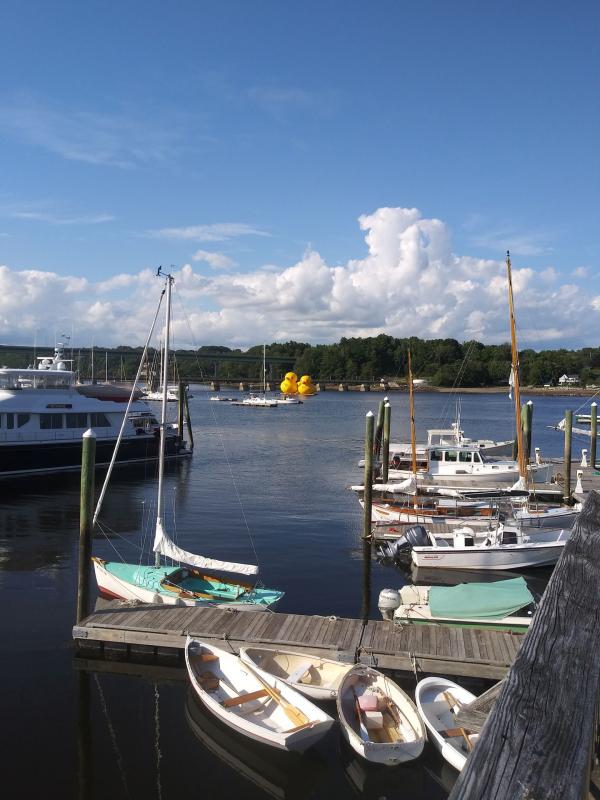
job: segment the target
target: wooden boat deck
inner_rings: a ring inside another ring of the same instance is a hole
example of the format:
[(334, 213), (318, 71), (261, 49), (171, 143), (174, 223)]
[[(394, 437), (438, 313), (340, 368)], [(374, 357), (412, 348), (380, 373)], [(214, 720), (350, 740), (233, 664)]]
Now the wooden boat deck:
[(165, 648), (182, 651), (187, 633), (238, 652), (240, 646), (251, 644), (292, 648), (349, 662), (356, 660), (387, 669), (433, 672), (473, 677), (502, 678), (511, 666), (523, 637), (519, 634), (435, 625), (414, 625), (399, 626), (387, 621), (353, 619), (213, 608), (167, 607), (161, 606), (127, 607), (117, 606), (95, 612), (73, 628), (73, 637), (80, 652), (103, 649), (121, 652), (120, 657), (127, 658), (131, 649), (138, 654), (145, 651), (150, 658)]

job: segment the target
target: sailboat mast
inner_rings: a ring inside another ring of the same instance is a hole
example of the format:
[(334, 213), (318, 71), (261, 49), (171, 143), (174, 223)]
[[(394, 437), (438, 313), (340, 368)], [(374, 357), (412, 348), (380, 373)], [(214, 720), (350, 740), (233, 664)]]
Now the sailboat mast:
[(263, 395), (266, 396), (266, 344), (263, 344)]
[[(165, 336), (164, 345), (164, 352), (162, 362), (162, 393), (159, 460), (158, 490), (157, 507), (157, 526), (163, 526), (163, 492), (164, 470), (166, 435), (167, 413), (168, 362), (171, 304), (171, 290), (173, 279), (171, 275), (167, 275), (166, 286)], [(155, 567), (160, 566), (160, 555), (157, 551), (155, 555)]]
[(511, 266), (510, 254), (508, 250), (506, 256), (506, 261), (508, 285), (509, 308), (511, 339), (511, 367), (513, 382), (515, 413), (517, 446), (519, 470), (520, 475), (525, 481), (527, 478), (527, 472), (526, 455), (524, 451), (523, 440), (523, 435), (521, 421), (521, 401), (520, 396), (519, 357), (516, 339), (516, 331)]

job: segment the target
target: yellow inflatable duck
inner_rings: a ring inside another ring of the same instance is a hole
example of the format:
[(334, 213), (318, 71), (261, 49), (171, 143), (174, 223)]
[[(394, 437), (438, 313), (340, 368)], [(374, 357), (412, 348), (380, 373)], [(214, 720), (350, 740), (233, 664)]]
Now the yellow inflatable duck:
[(283, 381), (281, 382), (280, 387), (281, 392), (285, 395), (293, 395), (298, 394), (298, 380), (297, 375), (293, 372), (288, 372), (285, 376)]
[(304, 396), (310, 396), (316, 394), (316, 389), (309, 375), (303, 375), (298, 383), (298, 387), (297, 389), (298, 393)]

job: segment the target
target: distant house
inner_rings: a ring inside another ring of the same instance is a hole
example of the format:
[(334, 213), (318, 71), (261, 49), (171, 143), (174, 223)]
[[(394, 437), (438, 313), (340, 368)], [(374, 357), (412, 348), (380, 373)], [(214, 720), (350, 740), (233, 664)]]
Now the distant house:
[(558, 384), (561, 386), (568, 386), (575, 385), (579, 384), (580, 380), (578, 375), (571, 375), (563, 374), (558, 380)]
[(415, 378), (417, 379), (413, 379), (413, 384), (415, 387), (420, 386), (424, 386), (428, 385), (428, 379), (426, 378)]

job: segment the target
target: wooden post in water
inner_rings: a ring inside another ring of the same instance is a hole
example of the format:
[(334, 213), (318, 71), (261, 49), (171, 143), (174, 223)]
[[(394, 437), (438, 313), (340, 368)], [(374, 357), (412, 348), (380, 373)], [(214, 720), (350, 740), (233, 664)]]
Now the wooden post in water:
[(590, 464), (593, 470), (596, 468), (596, 459), (597, 437), (597, 403), (593, 402), (591, 405), (591, 417), (590, 430), (591, 434), (590, 455)]
[(571, 502), (571, 451), (572, 429), (572, 419), (573, 415), (571, 410), (566, 410), (565, 415), (564, 461), (563, 468), (564, 479), (563, 490), (563, 500), (566, 504)]
[(365, 432), (364, 467), (364, 489), (363, 493), (364, 511), (364, 516), (363, 539), (369, 539), (371, 535), (372, 521), (372, 493), (373, 471), (373, 452), (374, 430), (374, 418), (373, 414), (370, 410), (366, 415)]
[(194, 449), (194, 443), (193, 434), (190, 415), (187, 391), (184, 388), (183, 396), (185, 411), (186, 423), (189, 439), (189, 449), (192, 450)]
[(378, 460), (381, 454), (382, 436), (384, 421), (384, 411), (385, 403), (389, 401), (386, 396), (379, 404), (377, 419), (375, 430), (374, 453), (375, 460)]
[(530, 461), (531, 455), (532, 429), (533, 409), (533, 405), (532, 401), (529, 401), (523, 405), (521, 411), (521, 421), (523, 433), (523, 442), (525, 458), (527, 465)]
[(383, 438), (382, 441), (382, 453), (381, 457), (382, 465), (382, 480), (384, 484), (388, 482), (389, 458), (390, 435), (391, 421), (391, 407), (389, 402), (386, 402), (384, 406)]
[(78, 557), (78, 579), (76, 620), (77, 624), (88, 614), (89, 598), (89, 583), (92, 523), (93, 517), (94, 483), (96, 440), (96, 435), (93, 430), (89, 429), (83, 434), (80, 503), (80, 533)]
[(367, 539), (363, 539), (363, 564), (362, 587), (361, 619), (366, 626), (370, 616), (371, 594), (371, 554), (372, 546), (371, 541)]
[(184, 419), (185, 405), (185, 397), (186, 393), (185, 384), (181, 381), (179, 381), (178, 386), (178, 435), (181, 443), (183, 440)]

